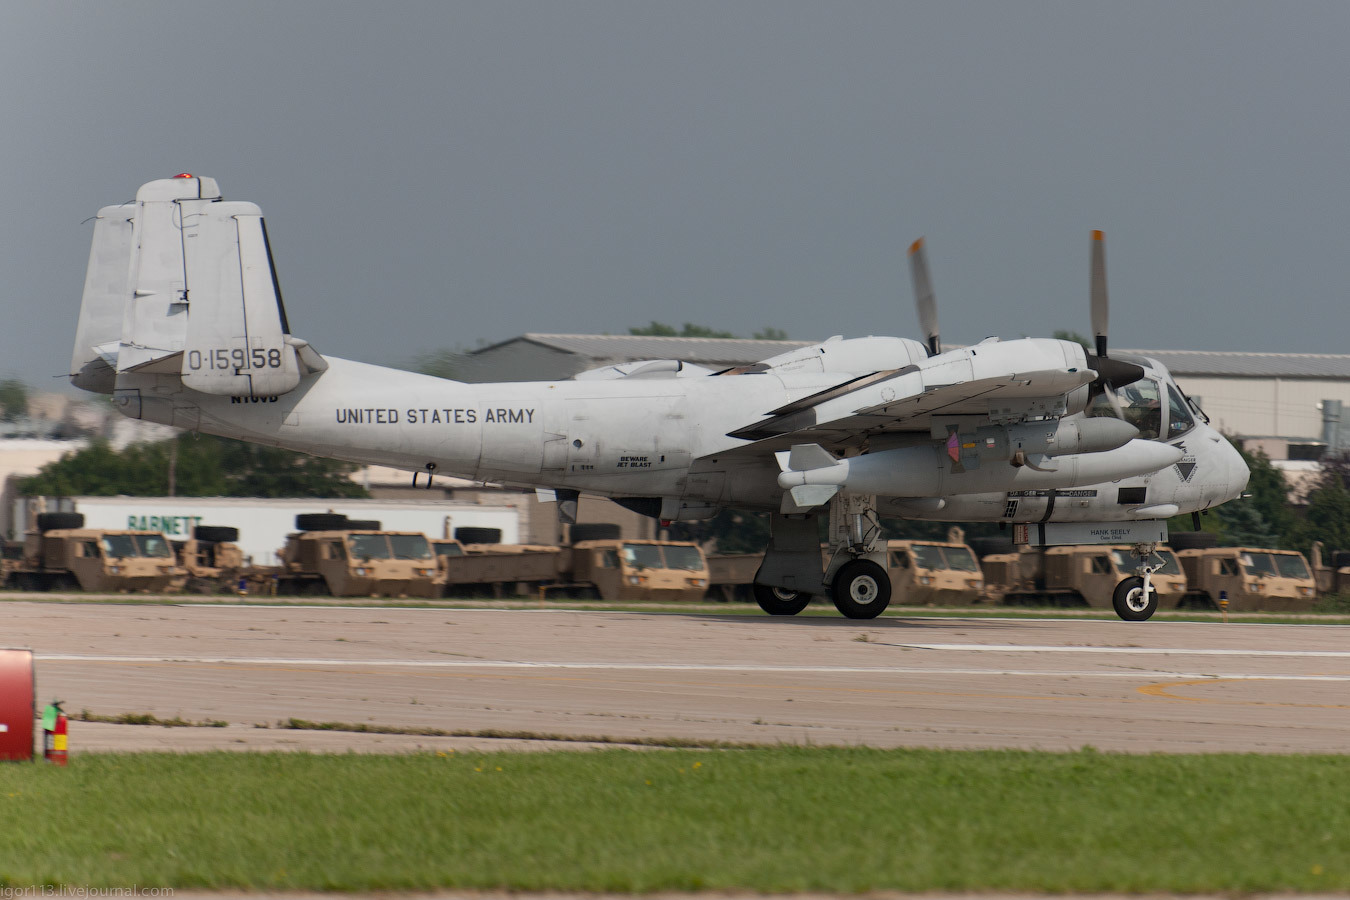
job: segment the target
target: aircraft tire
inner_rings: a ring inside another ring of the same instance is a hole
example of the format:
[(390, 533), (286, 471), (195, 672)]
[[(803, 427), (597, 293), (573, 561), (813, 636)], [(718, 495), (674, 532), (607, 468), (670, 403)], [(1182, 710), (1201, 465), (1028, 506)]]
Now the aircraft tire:
[(1157, 609), (1159, 603), (1156, 588), (1151, 590), (1145, 602), (1143, 598), (1143, 578), (1138, 576), (1130, 576), (1119, 583), (1113, 593), (1113, 607), (1120, 618), (1127, 621), (1144, 621), (1150, 618)]
[(841, 614), (852, 619), (872, 619), (881, 614), (888, 606), (891, 598), (891, 583), (886, 570), (876, 563), (865, 559), (855, 559), (841, 566), (834, 578), (831, 591), (832, 600)]
[(790, 616), (798, 614), (810, 603), (811, 595), (807, 593), (782, 589), (756, 583), (753, 587), (754, 598), (762, 610), (771, 616)]

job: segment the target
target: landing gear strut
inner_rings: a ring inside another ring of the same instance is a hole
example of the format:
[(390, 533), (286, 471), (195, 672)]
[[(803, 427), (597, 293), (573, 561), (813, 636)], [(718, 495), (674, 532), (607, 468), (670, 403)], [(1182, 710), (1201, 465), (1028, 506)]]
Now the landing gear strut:
[(752, 589), (757, 603), (768, 615), (793, 616), (805, 608), (814, 594), (828, 594), (841, 614), (851, 619), (870, 619), (882, 614), (891, 600), (891, 583), (885, 566), (886, 552), (872, 496), (838, 495), (830, 500), (828, 540), (829, 562), (822, 571), (818, 526), (820, 513), (774, 514), (771, 519), (771, 539)]
[(886, 554), (885, 545), (880, 539), (881, 529), (875, 513), (875, 497), (868, 495), (839, 495), (832, 500), (830, 510), (830, 563), (826, 570), (825, 583), (830, 586), (830, 596), (840, 613), (851, 619), (871, 619), (881, 614), (888, 607), (891, 597), (891, 583), (885, 566)]

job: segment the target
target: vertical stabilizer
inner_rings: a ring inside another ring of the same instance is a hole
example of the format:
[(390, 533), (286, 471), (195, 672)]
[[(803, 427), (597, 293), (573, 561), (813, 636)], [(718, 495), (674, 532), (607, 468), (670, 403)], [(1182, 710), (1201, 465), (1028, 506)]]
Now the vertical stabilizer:
[(136, 208), (132, 203), (102, 208), (96, 218), (70, 372), (72, 384), (84, 390), (102, 393), (113, 393), (125, 309), (131, 294), (129, 275), (134, 250), (133, 224)]
[(296, 387), (301, 376), (295, 349), (287, 344), (280, 298), (260, 209), (251, 203), (231, 202), (202, 205), (184, 218), (183, 228), (189, 313), (181, 370), (184, 386), (206, 393), (248, 396), (282, 395)]
[(252, 203), (223, 201), (214, 179), (184, 175), (143, 184), (134, 203), (104, 208), (97, 217), (72, 363), (72, 382), (82, 389), (113, 393), (118, 373), (138, 371), (180, 375), (184, 387), (210, 394), (256, 397), (281, 395), (297, 387), (302, 370), (321, 371), (327, 364), (304, 342), (290, 337), (261, 211)]

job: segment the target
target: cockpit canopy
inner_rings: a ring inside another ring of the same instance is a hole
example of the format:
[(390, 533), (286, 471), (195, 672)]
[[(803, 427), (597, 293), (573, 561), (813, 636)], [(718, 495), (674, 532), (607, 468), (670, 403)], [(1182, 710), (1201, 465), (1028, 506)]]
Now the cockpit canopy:
[[(1159, 376), (1146, 374), (1144, 378), (1117, 389), (1116, 398), (1120, 406), (1120, 413), (1126, 421), (1138, 428), (1142, 439), (1169, 441), (1182, 436), (1195, 426), (1197, 416), (1204, 418), (1203, 412), (1170, 381)], [(1116, 417), (1117, 413), (1108, 396), (1104, 392), (1095, 397), (1086, 412), (1089, 417)], [(1147, 360), (1132, 360), (1147, 364)]]

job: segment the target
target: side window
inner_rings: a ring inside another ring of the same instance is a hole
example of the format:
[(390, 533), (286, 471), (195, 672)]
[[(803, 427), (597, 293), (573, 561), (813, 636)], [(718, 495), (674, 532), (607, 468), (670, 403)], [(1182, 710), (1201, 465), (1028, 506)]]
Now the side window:
[(907, 569), (909, 564), (908, 559), (908, 555), (903, 551), (892, 551), (891, 556), (891, 567), (898, 569)]
[(619, 568), (619, 563), (618, 552), (614, 549), (605, 549), (602, 554), (600, 564), (602, 568)]
[(1091, 568), (1090, 570), (1092, 574), (1113, 574), (1113, 572), (1109, 557), (1105, 556), (1093, 556), (1091, 559)]
[(1175, 386), (1168, 385), (1168, 417), (1167, 438), (1169, 439), (1180, 436), (1194, 427), (1194, 420), (1186, 403)]
[(1233, 558), (1224, 558), (1219, 561), (1219, 574), (1225, 576), (1235, 576), (1239, 574), (1237, 560)]
[(100, 554), (97, 542), (93, 541), (82, 541), (79, 545), (79, 551), (77, 555), (86, 558), (98, 558)]
[(326, 551), (325, 556), (329, 559), (346, 559), (345, 547), (341, 541), (330, 541), (325, 543)]

